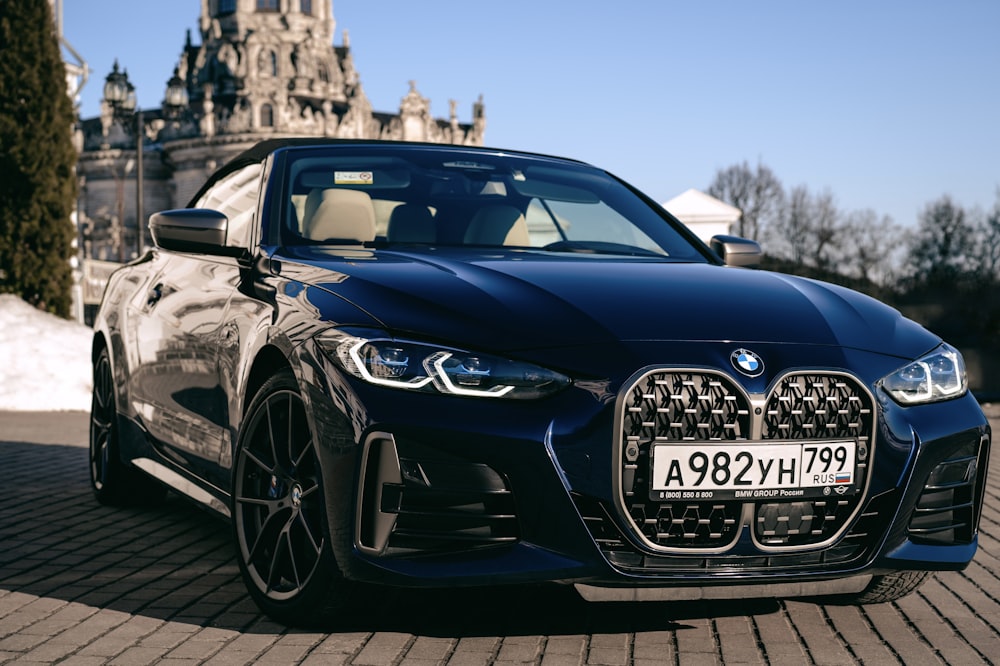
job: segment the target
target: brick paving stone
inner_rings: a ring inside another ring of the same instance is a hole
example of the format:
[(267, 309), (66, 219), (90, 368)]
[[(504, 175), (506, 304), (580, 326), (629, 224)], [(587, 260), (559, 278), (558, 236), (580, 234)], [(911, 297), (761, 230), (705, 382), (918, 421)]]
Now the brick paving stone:
[(625, 666), (631, 661), (631, 650), (632, 636), (628, 634), (594, 634), (591, 638), (586, 661), (587, 665), (604, 666)]
[(677, 631), (677, 654), (684, 656), (708, 654), (717, 655), (717, 648), (711, 620), (707, 618), (692, 618), (685, 621), (685, 627)]
[(534, 663), (541, 653), (544, 638), (540, 636), (516, 636), (503, 638), (500, 649), (496, 658), (497, 663), (509, 663), (513, 664)]
[[(940, 656), (945, 663), (955, 664), (977, 663), (983, 658), (960, 636), (956, 633), (954, 625), (949, 621), (941, 617), (937, 609), (932, 606), (922, 592), (908, 596), (896, 603), (901, 613), (920, 635), (921, 639), (929, 644)], [(990, 655), (990, 659), (995, 659), (997, 655)]]
[(304, 666), (347, 666), (350, 662), (351, 657), (349, 655), (331, 654), (330, 653), (322, 654), (311, 653), (300, 663)]
[(284, 645), (276, 645), (268, 649), (257, 657), (253, 662), (262, 666), (283, 666), (300, 662), (306, 657), (309, 652), (309, 646), (305, 645), (286, 644)]
[(858, 607), (830, 605), (824, 609), (835, 632), (846, 640), (855, 659), (863, 664), (899, 664), (898, 660), (893, 653), (872, 630), (865, 617)]
[(134, 666), (144, 664), (151, 664), (160, 659), (164, 656), (167, 650), (163, 648), (152, 648), (132, 647), (124, 651), (109, 662), (110, 664), (118, 666)]
[(1000, 634), (997, 630), (997, 623), (1000, 607), (995, 599), (985, 596), (978, 585), (969, 580), (963, 573), (952, 572), (944, 576), (937, 576), (938, 580), (954, 595), (963, 602), (963, 611), (947, 619), (956, 626), (965, 639), (984, 655), (990, 655), (993, 648), (1000, 644)]
[[(243, 666), (256, 663), (259, 652), (253, 651), (251, 652), (234, 649), (230, 646), (226, 646), (226, 648), (220, 651), (207, 660), (202, 663), (206, 666)], [(330, 663), (332, 666), (338, 662), (325, 662), (319, 661), (318, 663)]]
[(814, 604), (794, 601), (787, 601), (786, 608), (791, 622), (804, 643), (813, 663), (823, 666), (839, 666), (853, 661), (852, 656), (832, 628), (826, 621), (822, 612), (822, 608)]
[(458, 642), (448, 662), (448, 666), (478, 666), (491, 663), (499, 648), (501, 638), (493, 637), (462, 637)]
[(76, 655), (74, 655), (63, 661), (59, 662), (60, 666), (102, 666), (108, 662), (98, 657), (87, 657)]
[(541, 657), (540, 666), (578, 666), (584, 663), (582, 655), (575, 655), (554, 653), (550, 653), (546, 650)]
[(270, 648), (276, 643), (279, 636), (270, 634), (263, 634), (243, 633), (232, 641), (226, 644), (226, 650), (232, 650), (242, 652), (251, 652), (255, 654), (259, 654)]
[(406, 656), (407, 659), (413, 658), (418, 659), (444, 661), (452, 651), (457, 642), (451, 639), (428, 637), (417, 637), (407, 651)]
[(219, 641), (220, 642), (186, 640), (166, 654), (166, 659), (181, 660), (205, 660), (212, 656), (225, 646), (225, 642)]
[(447, 666), (486, 666), (494, 663), (494, 655), (491, 653), (469, 652), (454, 653), (447, 662)]
[(0, 639), (0, 651), (28, 652), (46, 641), (46, 637), (34, 634), (20, 633), (16, 633)]
[(763, 615), (759, 614), (753, 617), (761, 640), (767, 661), (772, 664), (777, 663), (808, 663), (806, 652), (797, 634), (789, 622), (787, 614), (783, 612)]
[[(28, 662), (54, 663), (70, 655), (77, 650), (76, 646), (57, 643), (50, 641), (44, 641), (22, 655), (21, 660)], [(0, 656), (0, 664), (4, 661)]]
[(182, 643), (190, 639), (191, 635), (195, 633), (195, 629), (183, 630), (172, 624), (167, 624), (162, 626), (157, 630), (142, 638), (139, 643), (141, 647), (158, 648), (173, 648)]
[(385, 664), (394, 663), (396, 659), (403, 655), (408, 645), (413, 639), (413, 635), (391, 632), (381, 632), (374, 635), (367, 643), (352, 663), (358, 666), (381, 666)]
[(584, 657), (587, 651), (589, 641), (587, 635), (569, 635), (567, 636), (551, 636), (547, 640), (541, 662), (541, 666), (577, 666), (584, 663)]
[(313, 649), (313, 654), (339, 654), (352, 655), (358, 653), (371, 636), (371, 633), (359, 632), (351, 633), (333, 634), (327, 637), (318, 645)]
[(723, 617), (715, 620), (715, 631), (719, 644), (719, 650), (722, 662), (726, 664), (765, 664), (764, 656), (760, 651), (752, 623), (748, 617)]
[(934, 649), (927, 644), (922, 637), (916, 636), (911, 632), (905, 619), (894, 604), (885, 603), (866, 607), (864, 611), (872, 625), (889, 647), (899, 658), (905, 664), (931, 664), (940, 662)]
[(637, 632), (634, 637), (633, 646), (633, 660), (637, 663), (641, 661), (664, 664), (673, 663), (676, 656), (676, 643), (674, 631), (651, 631), (647, 632)]

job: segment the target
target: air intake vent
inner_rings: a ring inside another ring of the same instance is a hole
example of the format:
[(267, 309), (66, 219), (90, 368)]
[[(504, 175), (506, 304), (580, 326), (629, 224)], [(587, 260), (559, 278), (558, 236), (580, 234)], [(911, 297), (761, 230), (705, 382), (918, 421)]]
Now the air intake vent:
[(394, 439), (381, 437), (367, 446), (364, 478), (359, 506), (358, 542), (364, 550), (386, 556), (396, 556), (463, 551), (514, 543), (519, 539), (519, 528), (513, 495), (505, 479), (490, 466), (452, 458), (444, 459), (440, 452), (428, 453), (426, 448), (414, 445), (400, 447), (404, 455), (398, 453)]
[(919, 498), (908, 528), (909, 537), (914, 541), (936, 544), (968, 544), (973, 540), (978, 526), (978, 516), (975, 512), (977, 494), (982, 492), (988, 458), (988, 445), (971, 443), (957, 451), (948, 459), (935, 466), (930, 474)]

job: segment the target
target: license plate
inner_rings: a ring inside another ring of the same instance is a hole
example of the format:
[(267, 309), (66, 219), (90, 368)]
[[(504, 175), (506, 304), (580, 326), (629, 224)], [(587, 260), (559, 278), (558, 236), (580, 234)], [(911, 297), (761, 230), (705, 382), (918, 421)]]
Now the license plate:
[(834, 494), (842, 495), (854, 492), (856, 487), (855, 441), (805, 442), (773, 444), (758, 444), (742, 443), (692, 445), (667, 443), (654, 443), (651, 450), (651, 471), (650, 498), (656, 500), (804, 498)]

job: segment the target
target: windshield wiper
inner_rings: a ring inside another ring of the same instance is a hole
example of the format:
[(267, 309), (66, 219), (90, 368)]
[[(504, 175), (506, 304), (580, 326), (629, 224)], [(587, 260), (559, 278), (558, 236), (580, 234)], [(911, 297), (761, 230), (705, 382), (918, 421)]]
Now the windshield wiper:
[(541, 247), (542, 250), (554, 252), (564, 252), (585, 254), (618, 255), (648, 257), (665, 258), (665, 254), (642, 248), (625, 244), (599, 241), (580, 241), (560, 240)]

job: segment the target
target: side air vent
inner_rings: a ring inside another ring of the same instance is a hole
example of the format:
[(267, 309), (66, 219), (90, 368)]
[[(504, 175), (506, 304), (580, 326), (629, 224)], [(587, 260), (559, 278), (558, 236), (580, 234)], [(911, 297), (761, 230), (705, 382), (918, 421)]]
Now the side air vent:
[(361, 549), (385, 556), (399, 556), (464, 551), (513, 543), (518, 540), (519, 528), (513, 495), (505, 479), (490, 466), (457, 459), (444, 459), (440, 453), (420, 457), (427, 450), (417, 446), (398, 446), (392, 438), (381, 438), (366, 447), (366, 460), (359, 504), (358, 541)]
[(909, 524), (908, 531), (910, 538), (915, 541), (934, 544), (966, 544), (972, 541), (977, 530), (979, 517), (975, 511), (976, 500), (982, 492), (989, 453), (989, 445), (984, 441), (966, 445), (933, 468), (924, 486)]

